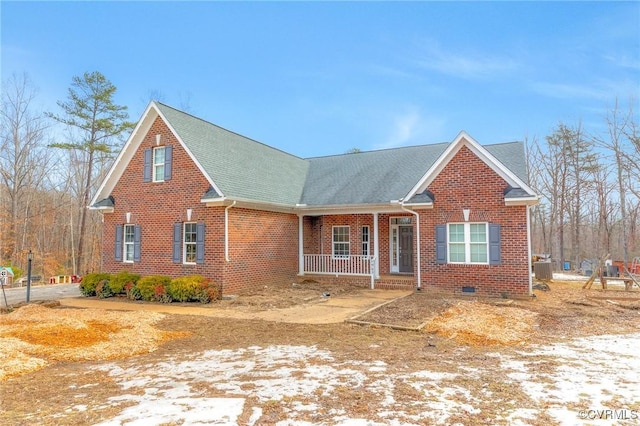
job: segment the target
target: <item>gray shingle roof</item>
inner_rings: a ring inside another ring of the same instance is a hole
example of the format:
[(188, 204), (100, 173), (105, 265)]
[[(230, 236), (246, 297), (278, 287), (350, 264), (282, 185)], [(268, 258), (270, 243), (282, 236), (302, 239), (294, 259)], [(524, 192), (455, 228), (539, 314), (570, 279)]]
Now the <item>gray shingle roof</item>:
[[(380, 204), (400, 199), (406, 196), (451, 143), (441, 143), (303, 159), (258, 142), (157, 102), (159, 109), (206, 172), (223, 194), (219, 194), (211, 187), (204, 197), (216, 198), (221, 196), (288, 205), (304, 204), (314, 206)], [(527, 177), (523, 143), (517, 142), (482, 146), (526, 183)], [(420, 203), (429, 202), (429, 194), (415, 194), (410, 202)]]
[(404, 197), (423, 176), (429, 168), (447, 147), (447, 143), (416, 146), (315, 158), (309, 160), (311, 164), (305, 185), (301, 203), (311, 205), (367, 204), (384, 203)]
[(225, 196), (272, 203), (294, 205), (299, 202), (309, 164), (305, 160), (235, 133), (160, 103), (156, 103), (159, 109), (212, 180)]

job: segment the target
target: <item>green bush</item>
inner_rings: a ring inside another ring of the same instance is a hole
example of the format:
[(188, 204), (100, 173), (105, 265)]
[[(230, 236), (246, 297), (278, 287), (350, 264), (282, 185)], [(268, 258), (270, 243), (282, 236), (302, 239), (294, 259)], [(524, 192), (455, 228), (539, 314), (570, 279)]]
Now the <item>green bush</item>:
[(209, 279), (198, 275), (175, 278), (167, 290), (174, 301), (183, 302), (187, 302), (198, 301), (203, 303), (207, 303), (218, 298), (219, 294), (219, 287)]
[(111, 275), (106, 273), (91, 273), (85, 276), (84, 276), (79, 286), (80, 290), (83, 295), (88, 297), (96, 295), (96, 288), (101, 281), (105, 281), (109, 282), (111, 278)]
[(113, 296), (114, 294), (109, 282), (110, 281), (105, 279), (105, 280), (100, 281), (96, 286), (95, 291), (97, 297), (102, 298), (108, 298)]
[(160, 300), (163, 294), (167, 294), (166, 289), (171, 283), (171, 278), (167, 276), (157, 275), (141, 277), (137, 282), (135, 286), (139, 291), (140, 295), (143, 300), (150, 301)]
[(122, 271), (117, 274), (113, 276), (110, 281), (110, 287), (114, 294), (122, 294), (126, 293), (125, 287), (128, 283), (132, 283), (133, 286), (140, 279), (140, 275), (131, 273), (127, 271)]

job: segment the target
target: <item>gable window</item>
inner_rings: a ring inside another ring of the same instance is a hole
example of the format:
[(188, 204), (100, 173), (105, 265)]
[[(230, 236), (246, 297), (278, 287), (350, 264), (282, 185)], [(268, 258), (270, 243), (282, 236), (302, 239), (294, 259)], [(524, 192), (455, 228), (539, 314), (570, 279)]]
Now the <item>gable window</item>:
[(141, 256), (141, 229), (140, 225), (126, 224), (122, 225), (117, 225), (115, 229), (115, 260), (125, 262), (127, 263), (140, 262)]
[(187, 264), (204, 264), (204, 259), (205, 224), (201, 222), (187, 222), (183, 223), (179, 222), (174, 224), (173, 237), (173, 262)]
[(344, 257), (348, 257), (350, 253), (350, 243), (349, 236), (350, 226), (333, 226), (332, 231), (332, 255), (337, 258)]
[(172, 169), (172, 148), (171, 144), (166, 146), (159, 146), (152, 148), (148, 148), (144, 150), (144, 156), (143, 179), (146, 182), (163, 182), (171, 179)]
[(183, 251), (184, 255), (183, 262), (186, 263), (196, 263), (196, 238), (197, 234), (196, 227), (196, 223), (185, 223), (184, 226)]
[(153, 175), (152, 180), (155, 182), (164, 181), (165, 159), (165, 147), (163, 146), (161, 147), (157, 147), (153, 148), (153, 164), (152, 173)]
[(363, 226), (362, 229), (362, 255), (365, 256), (369, 256), (370, 252), (370, 235), (369, 230), (370, 230), (369, 226)]

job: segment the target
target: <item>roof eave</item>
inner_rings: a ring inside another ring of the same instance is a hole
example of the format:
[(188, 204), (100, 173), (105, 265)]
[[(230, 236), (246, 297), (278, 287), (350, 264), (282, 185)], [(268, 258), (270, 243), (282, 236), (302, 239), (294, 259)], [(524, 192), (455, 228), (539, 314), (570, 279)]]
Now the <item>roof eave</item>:
[(505, 198), (505, 206), (531, 206), (539, 204), (539, 196), (531, 196), (529, 197), (507, 198)]

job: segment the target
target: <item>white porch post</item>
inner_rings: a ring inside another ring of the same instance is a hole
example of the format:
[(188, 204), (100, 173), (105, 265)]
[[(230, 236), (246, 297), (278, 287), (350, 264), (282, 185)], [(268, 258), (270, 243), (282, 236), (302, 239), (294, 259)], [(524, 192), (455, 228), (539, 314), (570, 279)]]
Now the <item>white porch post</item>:
[(298, 246), (299, 266), (299, 270), (298, 275), (304, 275), (304, 245), (303, 240), (304, 242), (303, 231), (303, 214), (298, 215), (299, 220), (298, 227), (298, 238), (299, 242)]
[(373, 214), (374, 237), (374, 245), (375, 255), (377, 259), (375, 262), (375, 274), (376, 280), (380, 278), (379, 272), (379, 268), (380, 258), (379, 252), (378, 217), (378, 212), (374, 213)]

